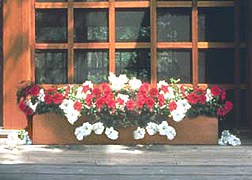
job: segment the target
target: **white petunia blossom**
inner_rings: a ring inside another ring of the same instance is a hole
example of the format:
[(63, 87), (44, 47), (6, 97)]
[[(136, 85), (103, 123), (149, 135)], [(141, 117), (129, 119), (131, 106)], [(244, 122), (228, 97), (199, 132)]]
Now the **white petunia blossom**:
[(89, 86), (90, 89), (93, 89), (93, 83), (90, 81), (86, 81), (81, 85), (84, 86)]
[(162, 86), (168, 86), (168, 83), (166, 81), (162, 80), (163, 81), (159, 81), (157, 85), (157, 88), (160, 89), (161, 89)]
[(45, 92), (44, 94), (44, 89), (40, 89), (38, 96), (38, 100), (42, 102), (44, 102)]
[(166, 135), (166, 132), (169, 126), (167, 122), (168, 121), (162, 121), (162, 123), (158, 125), (158, 131), (160, 135)]
[(223, 133), (222, 134), (220, 139), (218, 140), (218, 144), (221, 145), (225, 146), (229, 145), (234, 146), (240, 146), (241, 144), (241, 140), (237, 137), (229, 132), (229, 130), (225, 130), (221, 132)]
[(93, 130), (95, 134), (100, 135), (102, 134), (105, 128), (103, 124), (104, 123), (98, 122), (94, 124), (93, 125)]
[(129, 80), (125, 74), (121, 74), (120, 76), (119, 74), (118, 80), (124, 83), (125, 85)]
[(87, 123), (83, 123), (83, 125), (79, 127), (78, 126), (75, 130), (75, 134), (76, 138), (80, 141), (84, 139), (83, 138), (91, 134), (93, 127), (89, 122), (85, 122)]
[(34, 105), (31, 101), (30, 99), (29, 101), (27, 101), (26, 105), (32, 109), (34, 113), (35, 111), (36, 113), (36, 109), (38, 104), (38, 103), (37, 101)]
[(207, 89), (206, 92), (206, 96), (205, 94), (206, 98), (206, 102), (208, 102), (212, 100), (213, 98), (212, 94), (210, 89)]
[(112, 127), (108, 128), (106, 128), (105, 133), (107, 136), (109, 138), (113, 140), (114, 140), (118, 139), (119, 133), (118, 131), (114, 130), (114, 128)]
[(171, 115), (174, 121), (179, 122), (183, 120), (185, 116), (185, 113), (184, 112), (179, 110), (180, 109), (175, 109), (177, 110), (173, 110), (171, 113)]
[(75, 97), (78, 99), (86, 99), (86, 93), (83, 92), (83, 87), (77, 87), (79, 88), (75, 91), (77, 91)]
[(129, 95), (121, 94), (120, 93), (116, 96), (119, 98), (123, 100), (124, 102), (124, 103), (128, 102), (129, 98)]
[(176, 131), (175, 130), (172, 126), (168, 126), (166, 130), (166, 135), (169, 140), (173, 140), (174, 139), (176, 135)]
[(149, 122), (146, 127), (147, 133), (150, 135), (155, 135), (158, 131), (158, 124), (151, 122)]
[(186, 99), (181, 100), (183, 99), (179, 100), (176, 102), (177, 106), (176, 110), (177, 108), (180, 112), (185, 114), (191, 107), (191, 106)]
[(69, 123), (73, 125), (78, 119), (80, 114), (80, 112), (76, 110), (74, 110), (70, 112), (65, 114), (66, 117)]
[(58, 107), (64, 111), (64, 113), (66, 113), (70, 110), (68, 109), (73, 109), (74, 103), (74, 101), (70, 99), (64, 99), (60, 106)]
[(138, 127), (137, 130), (136, 129), (133, 133), (134, 139), (139, 140), (139, 139), (143, 139), (145, 137), (145, 133), (146, 133), (144, 128), (142, 128)]
[(129, 83), (128, 83), (130, 87), (132, 90), (136, 90), (140, 88), (142, 84), (141, 80), (137, 79), (134, 77), (130, 80), (129, 79)]

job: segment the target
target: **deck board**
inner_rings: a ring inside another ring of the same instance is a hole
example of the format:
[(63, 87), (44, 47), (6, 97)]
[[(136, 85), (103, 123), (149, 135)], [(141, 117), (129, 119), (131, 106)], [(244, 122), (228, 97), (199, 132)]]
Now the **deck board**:
[(127, 180), (125, 179), (139, 180), (143, 179), (145, 180), (156, 179), (154, 180), (169, 179), (184, 180), (189, 179), (200, 180), (217, 180), (230, 179), (228, 180), (242, 179), (246, 180), (252, 178), (252, 146), (240, 146), (236, 147), (224, 146), (178, 146), (164, 145), (142, 146), (94, 145), (51, 146), (36, 146), (23, 146), (11, 151), (0, 147), (0, 180), (29, 180), (33, 179), (38, 180), (46, 179), (65, 180), (70, 179), (101, 180), (114, 179)]

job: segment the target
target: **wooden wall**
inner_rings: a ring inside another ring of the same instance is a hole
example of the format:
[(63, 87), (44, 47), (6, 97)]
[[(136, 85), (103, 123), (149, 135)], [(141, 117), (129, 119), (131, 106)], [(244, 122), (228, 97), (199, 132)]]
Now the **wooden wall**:
[(4, 35), (3, 42), (4, 46), (3, 50), (4, 52), (3, 57), (4, 55), (3, 86), (3, 118), (4, 128), (9, 129), (18, 129), (23, 128), (27, 125), (26, 118), (22, 112), (18, 109), (16, 97), (17, 88), (20, 81), (26, 80), (30, 79), (30, 50), (29, 28), (30, 26), (29, 21), (29, 17), (31, 0), (9, 0), (4, 2), (4, 6), (3, 17), (4, 23), (3, 27)]

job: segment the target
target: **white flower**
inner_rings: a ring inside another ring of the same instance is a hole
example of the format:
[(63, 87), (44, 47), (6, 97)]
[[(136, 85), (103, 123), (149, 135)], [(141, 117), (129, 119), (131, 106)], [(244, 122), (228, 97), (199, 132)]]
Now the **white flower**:
[(162, 80), (163, 81), (159, 81), (157, 85), (157, 88), (160, 89), (163, 87), (161, 86), (168, 86), (168, 83), (166, 81)]
[(70, 99), (64, 99), (60, 106), (58, 107), (61, 109), (66, 113), (69, 111), (70, 108), (72, 110), (74, 105), (74, 101)]
[(136, 90), (140, 88), (142, 84), (141, 80), (137, 79), (134, 77), (130, 80), (129, 79), (129, 83), (128, 83), (130, 86), (132, 90)]
[[(65, 115), (67, 119), (70, 124), (73, 124), (77, 121), (80, 114), (80, 112), (74, 109), (70, 109), (72, 110), (66, 112)], [(68, 108), (67, 110), (69, 110)]]
[(79, 88), (75, 91), (77, 91), (75, 97), (78, 99), (85, 99), (86, 97), (86, 95), (83, 91), (83, 87), (77, 87)]
[(89, 86), (90, 89), (93, 89), (93, 83), (90, 81), (86, 81), (81, 85), (84, 86)]
[(158, 124), (151, 122), (150, 121), (147, 125), (146, 129), (148, 134), (151, 135), (153, 135), (157, 133), (158, 131)]
[(206, 102), (208, 102), (212, 100), (213, 98), (212, 94), (210, 89), (207, 89), (206, 92), (206, 96), (205, 94), (206, 98)]
[(221, 139), (218, 140), (218, 144), (221, 145), (225, 145), (225, 146), (229, 145), (233, 146), (237, 146), (241, 145), (241, 140), (237, 137), (229, 132), (229, 130), (225, 130), (222, 132)]
[(125, 84), (129, 81), (129, 80), (125, 74), (121, 74), (120, 76), (119, 74), (118, 80)]
[(113, 140), (116, 140), (118, 138), (119, 132), (113, 129), (115, 128), (111, 127), (110, 128), (106, 128), (105, 133), (107, 136), (109, 138)]
[(158, 131), (160, 135), (166, 135), (166, 132), (169, 126), (167, 122), (168, 121), (162, 121), (162, 123), (158, 125)]
[(174, 121), (179, 122), (183, 120), (185, 116), (185, 113), (184, 112), (179, 110), (180, 109), (175, 109), (177, 110), (173, 110), (171, 113), (171, 115)]
[(42, 102), (44, 102), (44, 96), (45, 98), (44, 89), (40, 89), (38, 96), (38, 100)]
[(174, 139), (176, 135), (176, 131), (175, 130), (172, 126), (168, 126), (166, 130), (166, 135), (169, 140), (173, 140)]
[(91, 124), (88, 122), (84, 123), (83, 124), (83, 125), (79, 127), (78, 126), (75, 130), (75, 134), (76, 138), (80, 141), (84, 139), (83, 138), (91, 134), (93, 128)]
[(33, 111), (34, 112), (36, 112), (36, 108), (37, 108), (38, 103), (37, 101), (34, 105), (31, 101), (30, 99), (29, 101), (27, 101), (26, 105), (30, 107)]
[(94, 124), (93, 125), (93, 130), (95, 134), (100, 135), (102, 134), (105, 128), (103, 124), (104, 123), (98, 122)]
[(145, 129), (143, 128), (138, 127), (137, 130), (136, 129), (133, 133), (134, 139), (139, 140), (139, 139), (143, 139), (145, 135)]
[(180, 112), (185, 114), (191, 107), (191, 106), (186, 99), (182, 99), (184, 100), (178, 100), (176, 104), (177, 104), (177, 108)]
[(124, 101), (124, 103), (128, 102), (129, 98), (129, 95), (121, 94), (119, 94), (116, 96)]
[(114, 73), (110, 72), (109, 75), (108, 79), (110, 83), (116, 82), (117, 80), (117, 78)]

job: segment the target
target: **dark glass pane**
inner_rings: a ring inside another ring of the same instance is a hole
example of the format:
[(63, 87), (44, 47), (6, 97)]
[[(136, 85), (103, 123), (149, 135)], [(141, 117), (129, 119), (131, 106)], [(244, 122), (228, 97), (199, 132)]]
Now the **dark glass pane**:
[(67, 42), (67, 12), (66, 10), (58, 9), (52, 9), (48, 10), (36, 10), (36, 42), (53, 42), (57, 43), (62, 42)]
[(169, 81), (171, 77), (172, 78), (180, 79), (182, 83), (190, 83), (192, 82), (191, 73), (192, 75), (191, 69), (192, 71), (191, 56), (191, 51), (183, 50), (158, 50), (158, 57), (157, 62), (158, 68), (158, 81), (160, 80), (164, 80)]
[(199, 41), (234, 41), (234, 9), (232, 8), (200, 8), (199, 11), (199, 21), (198, 19), (199, 27)]
[(226, 92), (226, 98), (227, 100), (232, 102), (233, 104), (233, 108), (231, 112), (227, 114), (227, 115), (224, 120), (223, 118), (220, 122), (219, 120), (219, 128), (222, 130), (226, 129), (230, 129), (230, 130), (234, 128), (235, 127), (237, 127), (235, 117), (236, 114), (238, 109), (237, 110), (237, 105), (235, 101), (235, 94), (233, 89), (227, 89)]
[(191, 41), (191, 10), (188, 8), (182, 8), (178, 9), (170, 8), (159, 8), (157, 12), (157, 24), (158, 40), (159, 42), (166, 41), (170, 42), (185, 41)]
[(149, 10), (138, 10), (136, 9), (132, 10), (126, 9), (128, 10), (121, 10), (121, 9), (116, 11), (116, 40), (117, 42), (126, 41), (149, 42), (150, 40), (150, 15)]
[(249, 22), (248, 17), (249, 17), (248, 14), (248, 3), (247, 5), (248, 1), (246, 0), (241, 0), (240, 3), (240, 37), (241, 41), (246, 41), (248, 32), (248, 20)]
[(151, 69), (150, 60), (150, 51), (146, 49), (140, 49), (136, 50), (120, 50), (116, 51), (116, 75), (125, 74), (129, 77), (136, 77), (140, 79), (145, 82), (149, 82), (150, 80), (150, 67)]
[(199, 82), (202, 83), (209, 83), (213, 84), (220, 83), (234, 83), (234, 54), (233, 49), (209, 49), (207, 50), (200, 50), (199, 55)]
[(249, 91), (247, 90), (241, 90), (240, 99), (241, 100), (240, 107), (241, 107), (240, 109), (241, 113), (240, 111), (241, 116), (240, 121), (241, 119), (241, 125), (246, 128), (247, 128), (248, 123), (249, 125), (247, 114), (247, 110), (249, 110), (245, 107), (249, 105), (248, 99)]
[(67, 0), (36, 0), (36, 2), (67, 2)]
[(108, 14), (107, 10), (95, 10), (79, 9), (75, 9), (74, 14), (74, 21), (75, 19), (74, 26), (74, 41), (77, 42), (101, 42), (108, 41)]
[(245, 49), (241, 49), (240, 52), (240, 69), (241, 83), (245, 83), (247, 82), (248, 70), (248, 65), (247, 50)]
[(75, 52), (74, 67), (74, 82), (77, 83), (82, 83), (87, 80), (91, 80), (94, 83), (99, 83), (103, 82), (107, 80), (109, 68), (108, 61), (108, 53), (107, 51), (95, 50), (91, 51), (83, 50), (76, 50)]
[(36, 50), (35, 61), (35, 75), (36, 83), (41, 84), (57, 84), (66, 83), (67, 81), (67, 54), (66, 50), (38, 50), (37, 52)]

